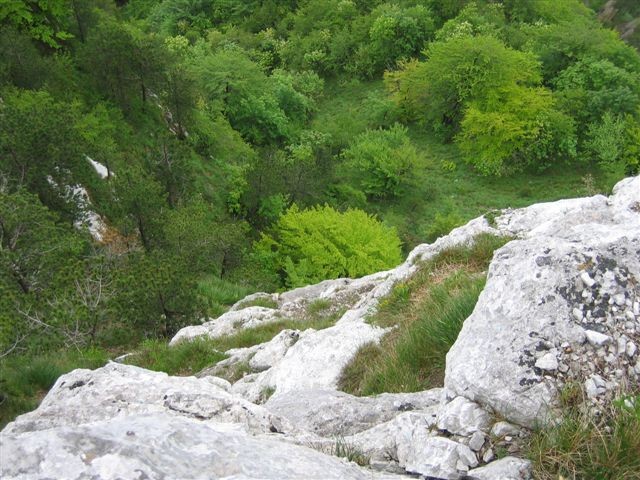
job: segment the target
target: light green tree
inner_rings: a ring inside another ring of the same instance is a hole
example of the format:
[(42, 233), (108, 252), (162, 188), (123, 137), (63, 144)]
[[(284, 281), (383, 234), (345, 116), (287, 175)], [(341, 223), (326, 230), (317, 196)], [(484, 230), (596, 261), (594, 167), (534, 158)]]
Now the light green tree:
[(279, 220), (267, 234), (263, 234), (261, 238), (254, 246), (254, 256), (270, 274), (280, 277), (282, 285), (289, 287), (299, 286), (318, 282), (325, 279), (345, 276), (357, 277), (393, 267), (401, 261), (400, 241), (394, 228), (387, 227), (372, 216), (363, 211), (355, 209), (340, 212), (328, 206), (318, 206), (303, 210), (294, 205)]
[(489, 36), (464, 36), (451, 38), (446, 41), (432, 43), (426, 52), (427, 56), (426, 61), (413, 61), (405, 64), (403, 69), (386, 75), (386, 83), (407, 118), (416, 120), (440, 133), (445, 139), (449, 139), (457, 132), (466, 106), (471, 102), (480, 102), (489, 109), (498, 105), (501, 101), (503, 88), (519, 85), (526, 86), (534, 86), (540, 83), (541, 78), (538, 63), (534, 55), (513, 50), (496, 38)]

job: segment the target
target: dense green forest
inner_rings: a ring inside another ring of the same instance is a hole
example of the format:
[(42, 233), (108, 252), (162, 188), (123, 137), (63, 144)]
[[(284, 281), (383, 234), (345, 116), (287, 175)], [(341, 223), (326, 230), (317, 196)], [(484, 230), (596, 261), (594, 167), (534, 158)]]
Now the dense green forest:
[[(255, 290), (274, 291), (341, 276), (359, 276), (395, 266), (413, 245), (432, 240), (472, 218), (500, 208), (607, 191), (616, 180), (640, 169), (640, 59), (635, 32), (627, 32), (639, 14), (636, 2), (620, 1), (612, 14), (610, 2), (569, 0), (93, 0), (8, 0), (0, 3), (0, 356), (4, 372), (0, 381), (1, 424), (16, 412), (33, 407), (33, 398), (66, 368), (99, 363), (150, 338), (167, 338), (181, 327), (221, 313), (230, 304)], [(35, 370), (28, 392), (12, 390), (11, 375), (41, 361), (49, 371)], [(626, 28), (627, 44), (612, 27)]]

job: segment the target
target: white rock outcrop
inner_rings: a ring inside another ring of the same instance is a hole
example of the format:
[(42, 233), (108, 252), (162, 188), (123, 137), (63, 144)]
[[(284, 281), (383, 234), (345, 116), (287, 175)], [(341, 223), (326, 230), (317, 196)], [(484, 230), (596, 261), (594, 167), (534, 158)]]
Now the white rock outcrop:
[[(591, 397), (596, 398), (614, 392), (622, 382), (638, 382), (638, 377), (632, 367), (638, 359), (621, 356), (615, 346), (622, 335), (636, 342), (640, 336), (640, 318), (633, 312), (633, 305), (640, 300), (640, 176), (620, 182), (609, 199), (603, 196), (540, 204), (507, 214), (497, 219), (499, 228), (522, 237), (498, 249), (490, 266), (487, 283), (472, 314), (465, 322), (457, 340), (447, 355), (445, 385), (448, 391), (467, 398), (493, 410), (512, 422), (529, 427), (548, 418), (555, 404), (558, 390), (569, 380), (583, 381), (598, 371), (606, 377), (599, 385), (591, 378)], [(601, 366), (598, 357), (611, 359)]]
[(4, 435), (0, 438), (3, 457), (0, 473), (4, 479), (30, 480), (36, 478), (117, 480), (122, 479), (235, 479), (278, 480), (282, 479), (339, 480), (393, 480), (401, 477), (368, 471), (339, 458), (323, 454), (312, 449), (279, 441), (273, 436), (254, 437), (230, 425), (203, 422), (192, 418), (157, 414), (138, 414), (105, 421), (87, 423), (73, 427), (62, 426), (14, 435)]
[(288, 423), (264, 408), (233, 395), (225, 390), (225, 381), (214, 377), (197, 378), (193, 377), (173, 377), (161, 372), (154, 372), (130, 365), (111, 363), (96, 370), (78, 369), (60, 377), (36, 410), (21, 416), (5, 428), (1, 434), (11, 435), (65, 426), (72, 427), (89, 423), (142, 414), (159, 414), (171, 416), (184, 416), (214, 423), (227, 423), (251, 433), (283, 432), (293, 429)]
[(468, 478), (476, 480), (525, 480), (531, 478), (531, 465), (529, 461), (513, 457), (505, 457), (486, 466), (474, 469), (469, 471)]

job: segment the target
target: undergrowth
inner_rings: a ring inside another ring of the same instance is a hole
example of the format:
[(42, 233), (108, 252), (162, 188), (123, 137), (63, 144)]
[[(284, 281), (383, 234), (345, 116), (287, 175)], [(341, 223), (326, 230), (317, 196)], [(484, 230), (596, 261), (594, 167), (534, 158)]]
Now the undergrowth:
[(480, 235), (472, 246), (449, 249), (420, 266), (419, 272), (407, 282), (398, 284), (389, 296), (381, 301), (378, 312), (368, 320), (373, 324), (386, 327), (396, 326), (382, 341), (380, 345), (368, 344), (361, 348), (355, 358), (344, 370), (339, 385), (342, 390), (357, 395), (369, 395), (387, 392), (419, 391), (442, 385), (446, 353), (455, 341), (465, 319), (471, 314), (485, 283), (485, 271), (491, 260), (494, 250), (506, 243), (507, 239), (488, 235)]

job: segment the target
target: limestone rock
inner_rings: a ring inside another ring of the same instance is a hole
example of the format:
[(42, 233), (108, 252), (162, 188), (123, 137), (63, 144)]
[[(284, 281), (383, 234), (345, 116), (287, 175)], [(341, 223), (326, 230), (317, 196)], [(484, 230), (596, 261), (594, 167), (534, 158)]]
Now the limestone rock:
[(22, 480), (38, 478), (113, 480), (128, 478), (162, 479), (169, 478), (209, 479), (213, 478), (256, 479), (263, 480), (274, 479), (346, 479), (359, 480), (404, 478), (391, 475), (377, 474), (335, 457), (328, 456), (308, 448), (282, 442), (271, 436), (253, 437), (230, 425), (206, 423), (192, 418), (172, 416), (157, 412), (141, 415), (134, 415), (80, 425), (59, 426), (48, 429), (16, 434), (0, 433), (0, 447), (4, 459), (12, 459), (0, 463), (0, 477), (6, 480)]
[(611, 337), (598, 332), (597, 331), (587, 330), (586, 333), (586, 337), (590, 344), (596, 346), (600, 346), (605, 345), (611, 342)]
[(431, 429), (435, 424), (438, 406), (432, 406), (423, 411), (412, 411), (401, 413), (391, 420), (359, 433), (345, 437), (345, 441), (354, 446), (372, 461), (385, 461), (394, 460), (401, 468), (406, 468), (409, 463), (414, 462), (422, 450), (422, 444), (432, 435)]
[(409, 472), (416, 473), (430, 477), (449, 480), (456, 480), (461, 478), (469, 468), (477, 465), (477, 460), (474, 453), (467, 447), (456, 442), (442, 437), (427, 437), (424, 441), (416, 445), (412, 456), (408, 459), (405, 469)]
[(554, 371), (558, 369), (558, 363), (555, 352), (551, 352), (544, 355), (536, 361), (535, 366), (541, 370)]
[(492, 427), (490, 432), (493, 437), (500, 438), (507, 436), (517, 436), (521, 433), (521, 429), (518, 427), (505, 421), (500, 421), (495, 423)]
[(453, 434), (465, 436), (473, 434), (474, 432), (487, 430), (490, 424), (490, 416), (488, 412), (475, 403), (468, 400), (464, 397), (458, 396), (442, 408), (438, 416), (437, 425), (439, 430), (445, 430)]
[(468, 479), (479, 480), (527, 480), (531, 479), (531, 465), (528, 460), (512, 457), (506, 457), (482, 467), (470, 470), (468, 474)]
[[(640, 176), (620, 182), (609, 199), (601, 196), (536, 205), (508, 213), (496, 220), (498, 228), (521, 236), (497, 251), (491, 264), (486, 285), (471, 316), (465, 321), (459, 337), (447, 355), (445, 381), (445, 389), (492, 409), (510, 421), (525, 426), (548, 420), (563, 380), (535, 365), (543, 352), (567, 343), (570, 347), (558, 351), (558, 363), (567, 366), (562, 378), (573, 379), (585, 378), (590, 374), (588, 357), (604, 346), (602, 342), (585, 344), (585, 339), (594, 332), (615, 339), (628, 330), (637, 338), (638, 320), (626, 326), (626, 313), (640, 297), (640, 214), (633, 206), (640, 202)], [(612, 299), (623, 293), (630, 303), (621, 308)], [(613, 386), (618, 382), (612, 369), (605, 380)], [(584, 315), (579, 321), (572, 312), (578, 308)], [(541, 256), (549, 258), (547, 262), (535, 262)], [(637, 377), (625, 381), (637, 382)]]
[(352, 435), (388, 421), (403, 412), (424, 410), (439, 403), (441, 395), (441, 389), (433, 389), (426, 392), (398, 394), (384, 394), (373, 397), (356, 397), (345, 393), (332, 390), (314, 390), (294, 391), (272, 396), (263, 406), (275, 415), (288, 419), (296, 427), (313, 432), (321, 436), (343, 436)]
[(97, 370), (78, 369), (60, 377), (36, 410), (20, 416), (6, 427), (3, 433), (16, 434), (65, 426), (75, 426), (92, 422), (125, 417), (130, 415), (148, 413), (184, 416), (216, 423), (229, 423), (253, 433), (281, 432), (291, 430), (287, 423), (262, 407), (233, 396), (221, 387), (218, 380), (213, 377), (198, 379), (194, 377), (172, 377), (160, 372), (154, 372), (133, 366), (111, 363)]
[(486, 439), (484, 433), (478, 430), (479, 431), (474, 432), (470, 438), (468, 446), (474, 451), (476, 452), (480, 451), (484, 444)]
[(370, 325), (363, 322), (339, 323), (335, 326), (317, 331), (310, 329), (301, 333), (299, 340), (287, 350), (286, 355), (269, 369), (255, 376), (244, 378), (234, 384), (231, 391), (253, 402), (258, 401), (265, 389), (274, 389), (276, 394), (313, 389), (335, 389), (343, 369), (363, 345), (380, 340), (388, 330)]

